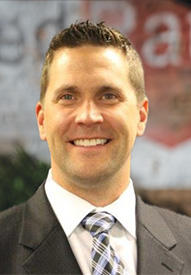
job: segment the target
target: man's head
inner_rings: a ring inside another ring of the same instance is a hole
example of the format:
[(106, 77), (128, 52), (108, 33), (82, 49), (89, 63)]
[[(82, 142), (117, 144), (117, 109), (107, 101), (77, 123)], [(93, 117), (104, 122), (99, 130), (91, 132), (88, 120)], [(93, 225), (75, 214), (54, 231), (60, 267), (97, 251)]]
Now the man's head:
[(103, 22), (96, 24), (86, 21), (87, 22), (76, 23), (71, 25), (70, 27), (63, 30), (54, 36), (51, 42), (48, 50), (46, 54), (45, 60), (42, 71), (41, 82), (41, 94), (40, 96), (41, 102), (43, 101), (47, 88), (49, 80), (49, 70), (54, 57), (56, 51), (61, 48), (73, 48), (85, 45), (101, 46), (106, 47), (112, 46), (112, 47), (120, 49), (127, 59), (128, 65), (128, 76), (130, 81), (136, 92), (137, 99), (140, 100), (144, 98), (145, 94), (144, 73), (141, 61), (139, 55), (133, 47), (129, 40), (118, 31), (106, 26)]
[[(130, 164), (131, 153), (136, 137), (143, 134), (147, 120), (148, 102), (144, 94), (144, 86), (142, 66), (137, 54), (128, 41), (117, 32), (107, 28), (103, 24), (95, 25), (88, 22), (78, 24), (70, 28), (70, 36), (66, 30), (58, 34), (59, 39), (54, 38), (47, 55), (42, 78), (42, 92), (41, 101), (37, 103), (36, 110), (37, 118), (41, 139), (47, 141), (50, 150), (52, 171), (54, 179), (68, 190), (78, 195), (85, 190), (89, 200), (90, 193), (94, 195), (94, 190), (107, 192), (112, 189), (114, 197), (118, 196), (125, 188), (129, 182)], [(98, 44), (100, 38), (105, 44)], [(109, 194), (108, 201), (112, 201)], [(117, 46), (120, 40), (121, 47)], [(98, 198), (93, 196), (95, 201)], [(102, 32), (97, 31), (101, 28)]]

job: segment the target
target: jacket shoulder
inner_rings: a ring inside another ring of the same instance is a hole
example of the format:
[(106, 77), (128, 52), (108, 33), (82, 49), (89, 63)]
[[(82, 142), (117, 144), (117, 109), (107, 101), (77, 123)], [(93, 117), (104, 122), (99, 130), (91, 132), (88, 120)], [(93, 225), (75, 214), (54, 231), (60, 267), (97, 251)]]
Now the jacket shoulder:
[(11, 219), (12, 221), (12, 219), (16, 220), (21, 216), (24, 205), (24, 203), (19, 205), (13, 206), (7, 209), (0, 212), (0, 223), (5, 222), (6, 222), (7, 219)]
[(191, 217), (181, 214), (175, 212), (170, 210), (158, 207), (155, 206), (155, 208), (163, 218), (166, 222), (172, 231), (181, 236), (181, 238), (188, 238), (189, 242), (191, 242)]
[(22, 216), (24, 205), (25, 204), (22, 204), (18, 206), (14, 206), (8, 209), (1, 212), (0, 215), (0, 242), (1, 244), (3, 240), (7, 240), (8, 237), (13, 236), (12, 234), (14, 234), (14, 236), (17, 232), (19, 233), (21, 226)]
[(138, 222), (147, 228), (151, 229), (151, 231), (153, 227), (156, 231), (159, 231), (163, 223), (163, 227), (164, 229), (166, 225), (168, 227), (173, 234), (176, 240), (180, 241), (182, 243), (190, 244), (190, 248), (191, 246), (191, 217), (177, 213), (171, 210), (170, 210), (160, 207), (152, 205), (145, 203), (138, 195), (137, 200), (137, 201)]
[(19, 260), (20, 255), (18, 251), (19, 245), (18, 246), (19, 241), (20, 233), (22, 230), (23, 203), (22, 205), (16, 206), (13, 207), (0, 213), (0, 274), (11, 273), (12, 270), (16, 270), (16, 267)]
[[(191, 251), (190, 249), (191, 245), (191, 217), (181, 214), (175, 212), (171, 210), (156, 206), (152, 205), (150, 205), (144, 202), (139, 198), (140, 205), (145, 209), (144, 213), (147, 213), (143, 216), (146, 217), (148, 225), (148, 221), (154, 226), (156, 227), (156, 225), (161, 228), (160, 221), (164, 221), (165, 223), (172, 233), (176, 240), (182, 248), (182, 250), (189, 250), (190, 253)], [(152, 222), (149, 220), (153, 219), (153, 221)]]

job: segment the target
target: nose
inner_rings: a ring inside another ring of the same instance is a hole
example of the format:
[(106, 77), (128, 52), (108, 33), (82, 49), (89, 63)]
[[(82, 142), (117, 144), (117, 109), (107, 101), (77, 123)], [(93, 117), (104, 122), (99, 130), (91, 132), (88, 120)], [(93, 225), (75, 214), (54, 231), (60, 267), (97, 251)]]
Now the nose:
[(85, 102), (78, 108), (76, 116), (75, 121), (77, 124), (82, 124), (88, 126), (90, 126), (94, 124), (102, 123), (103, 121), (103, 117), (98, 108), (95, 104), (96, 103), (90, 102)]

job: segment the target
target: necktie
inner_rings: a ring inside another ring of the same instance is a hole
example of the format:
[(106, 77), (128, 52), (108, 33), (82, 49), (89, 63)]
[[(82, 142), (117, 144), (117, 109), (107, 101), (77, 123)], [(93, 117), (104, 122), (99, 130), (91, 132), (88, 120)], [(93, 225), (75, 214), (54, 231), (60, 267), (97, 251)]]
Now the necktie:
[(123, 274), (124, 266), (117, 255), (114, 250), (110, 245), (108, 232), (117, 220), (113, 216), (106, 212), (102, 212), (96, 213), (94, 212), (87, 215), (82, 221), (83, 227), (89, 231), (93, 237), (93, 247), (91, 252), (92, 262), (92, 275), (119, 275)]

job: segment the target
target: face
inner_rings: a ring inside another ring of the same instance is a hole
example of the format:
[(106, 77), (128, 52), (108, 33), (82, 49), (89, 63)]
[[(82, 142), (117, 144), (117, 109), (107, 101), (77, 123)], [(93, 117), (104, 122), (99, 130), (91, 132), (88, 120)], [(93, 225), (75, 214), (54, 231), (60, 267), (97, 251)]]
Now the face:
[(49, 83), (43, 103), (38, 103), (36, 107), (37, 118), (41, 139), (47, 141), (51, 156), (51, 165), (53, 174), (56, 179), (61, 182), (66, 179), (72, 183), (88, 186), (97, 184), (101, 181), (106, 181), (111, 179), (122, 171), (128, 172), (130, 165), (130, 156), (136, 136), (143, 134), (147, 117), (147, 100), (145, 99), (141, 102), (137, 102), (135, 92), (128, 79), (128, 63), (125, 57), (121, 51), (112, 47), (108, 47), (90, 46), (88, 45), (75, 48), (63, 48), (56, 51), (54, 58), (49, 71)]

